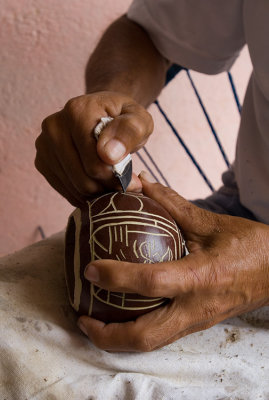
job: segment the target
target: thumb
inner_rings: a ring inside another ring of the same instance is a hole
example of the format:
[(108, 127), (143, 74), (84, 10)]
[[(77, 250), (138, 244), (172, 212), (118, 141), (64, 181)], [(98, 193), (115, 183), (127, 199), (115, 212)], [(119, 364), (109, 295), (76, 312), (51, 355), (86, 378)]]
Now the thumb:
[(166, 209), (174, 219), (185, 234), (187, 240), (186, 234), (190, 233), (204, 236), (209, 234), (219, 228), (219, 220), (222, 216), (200, 208), (185, 199), (173, 190), (158, 183), (153, 183), (150, 176), (147, 172), (142, 171), (139, 176), (142, 183), (143, 191), (144, 194), (156, 201)]
[(112, 165), (117, 163), (123, 159), (128, 154), (136, 151), (144, 145), (153, 130), (153, 120), (149, 113), (141, 106), (135, 103), (128, 105), (122, 107), (121, 114), (113, 119), (103, 130), (97, 144), (97, 152), (100, 158), (106, 163)]

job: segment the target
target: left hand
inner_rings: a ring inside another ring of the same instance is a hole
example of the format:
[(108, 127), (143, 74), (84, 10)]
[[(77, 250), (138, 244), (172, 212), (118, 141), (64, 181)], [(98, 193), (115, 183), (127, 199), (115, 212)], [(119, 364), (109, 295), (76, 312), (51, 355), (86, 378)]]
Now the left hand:
[(188, 334), (208, 328), (223, 320), (269, 304), (269, 226), (237, 217), (217, 214), (198, 208), (173, 191), (157, 183), (151, 183), (145, 179), (145, 174), (141, 174), (144, 194), (158, 202), (166, 208), (181, 229), (190, 253), (181, 260), (156, 264), (139, 264), (110, 260), (100, 260), (92, 262), (91, 275), (87, 270), (85, 277), (101, 287), (113, 291), (135, 293), (151, 297), (163, 296), (172, 299), (167, 305), (159, 308), (130, 322), (106, 324), (86, 316), (80, 317), (78, 324), (96, 346), (102, 349), (112, 351), (150, 351), (164, 346)]

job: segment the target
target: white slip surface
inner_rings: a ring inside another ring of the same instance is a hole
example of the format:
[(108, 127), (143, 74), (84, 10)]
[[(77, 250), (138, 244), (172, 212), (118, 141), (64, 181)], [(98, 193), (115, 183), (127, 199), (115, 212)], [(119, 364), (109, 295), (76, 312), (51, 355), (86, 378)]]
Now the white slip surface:
[(97, 349), (79, 330), (76, 325), (76, 317), (68, 302), (64, 276), (63, 259), (63, 232), (13, 254), (0, 259), (0, 383), (0, 400), (28, 400), (32, 399), (45, 400), (115, 400), (148, 400), (174, 400), (220, 399), (249, 400), (269, 399), (269, 307), (228, 320), (207, 330), (190, 335), (162, 349), (149, 353), (110, 353)]

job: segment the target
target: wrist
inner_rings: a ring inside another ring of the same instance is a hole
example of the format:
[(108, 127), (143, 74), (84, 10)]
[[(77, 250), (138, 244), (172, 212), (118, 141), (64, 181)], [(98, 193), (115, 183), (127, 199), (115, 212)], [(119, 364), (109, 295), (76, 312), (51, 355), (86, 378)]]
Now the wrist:
[(169, 66), (168, 62), (157, 50), (146, 32), (140, 26), (123, 16), (113, 23), (107, 30), (100, 41), (89, 60), (86, 70), (86, 89), (87, 93), (92, 93), (98, 91), (112, 91), (122, 93), (132, 98), (137, 102), (145, 107), (151, 104), (157, 97), (165, 83), (166, 72)]
[(90, 79), (86, 81), (86, 93), (91, 94), (99, 92), (109, 92), (120, 93), (133, 99), (135, 99), (137, 90), (131, 82), (128, 82), (128, 78), (125, 78), (123, 75), (119, 74), (114, 76), (107, 79), (100, 79), (94, 82)]

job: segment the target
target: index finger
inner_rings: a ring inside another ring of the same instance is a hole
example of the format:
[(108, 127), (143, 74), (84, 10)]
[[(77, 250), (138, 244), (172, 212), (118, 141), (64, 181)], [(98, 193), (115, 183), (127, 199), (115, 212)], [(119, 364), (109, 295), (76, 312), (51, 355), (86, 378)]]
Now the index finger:
[(201, 208), (193, 204), (185, 199), (173, 190), (158, 183), (151, 183), (146, 177), (146, 173), (142, 172), (139, 176), (142, 182), (144, 194), (156, 201), (164, 207), (176, 221), (182, 230), (183, 233), (186, 240), (200, 237), (204, 237), (213, 233), (223, 231), (223, 227), (224, 221), (229, 221), (229, 216), (225, 215), (221, 215)]
[(102, 117), (106, 116), (106, 113), (101, 106), (86, 96), (82, 96), (77, 98), (69, 100), (64, 109), (64, 116), (69, 127), (71, 140), (79, 156), (80, 162), (85, 173), (88, 176), (103, 182), (111, 180), (113, 176), (111, 165), (106, 164), (98, 155), (97, 150), (97, 142), (93, 133), (95, 127)]

